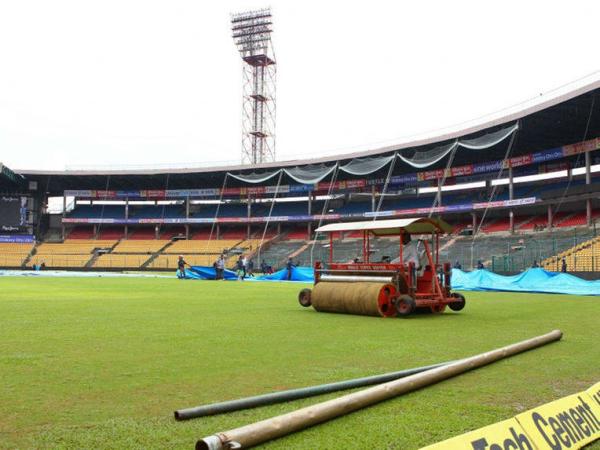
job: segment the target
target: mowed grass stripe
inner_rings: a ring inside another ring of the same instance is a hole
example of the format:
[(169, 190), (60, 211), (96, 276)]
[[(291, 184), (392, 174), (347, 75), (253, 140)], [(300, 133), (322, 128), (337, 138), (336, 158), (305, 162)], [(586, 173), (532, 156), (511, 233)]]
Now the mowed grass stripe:
[(598, 298), (504, 293), (467, 293), (467, 306), (464, 312), (417, 316), (406, 320), (317, 313), (300, 307), (295, 299), (302, 284), (180, 281), (175, 279), (99, 279), (1, 278), (0, 287), (0, 448), (192, 448), (197, 438), (331, 398), (337, 394), (182, 423), (173, 421), (172, 410), (214, 401), (380, 373), (467, 356), (560, 328), (566, 333), (562, 341), (267, 444), (264, 448), (416, 448), (512, 416), (522, 410), (583, 389), (600, 379), (600, 350), (597, 327), (600, 308)]

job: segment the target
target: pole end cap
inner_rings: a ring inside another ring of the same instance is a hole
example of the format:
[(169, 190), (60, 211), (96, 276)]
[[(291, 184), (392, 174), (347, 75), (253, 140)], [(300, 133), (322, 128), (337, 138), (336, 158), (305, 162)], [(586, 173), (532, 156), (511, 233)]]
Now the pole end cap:
[(218, 436), (214, 435), (203, 438), (197, 442), (195, 448), (197, 450), (226, 450), (222, 442)]

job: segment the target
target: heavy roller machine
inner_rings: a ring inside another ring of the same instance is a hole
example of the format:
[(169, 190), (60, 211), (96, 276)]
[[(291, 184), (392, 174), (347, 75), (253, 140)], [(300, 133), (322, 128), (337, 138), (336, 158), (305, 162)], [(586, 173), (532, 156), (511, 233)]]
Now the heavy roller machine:
[[(451, 293), (451, 267), (449, 262), (439, 263), (439, 236), (452, 231), (452, 227), (439, 218), (409, 218), (401, 219), (329, 224), (315, 230), (329, 235), (329, 263), (316, 262), (314, 266), (314, 289), (303, 289), (299, 294), (299, 303), (305, 307), (313, 306), (317, 311), (388, 317), (406, 317), (417, 311), (441, 313), (448, 307), (454, 311), (461, 311), (465, 305), (465, 298), (460, 293)], [(334, 233), (362, 232), (362, 260), (349, 263), (334, 263)], [(398, 253), (400, 257), (395, 260), (378, 262), (370, 261), (370, 236), (399, 237)], [(408, 237), (419, 235), (418, 244), (420, 255), (419, 261), (406, 261), (408, 254)]]

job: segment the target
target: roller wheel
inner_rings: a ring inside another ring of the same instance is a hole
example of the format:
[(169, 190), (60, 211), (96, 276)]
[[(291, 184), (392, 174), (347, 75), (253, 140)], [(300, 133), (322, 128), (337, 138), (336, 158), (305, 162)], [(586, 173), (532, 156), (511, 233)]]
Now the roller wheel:
[(312, 305), (311, 298), (311, 289), (306, 288), (301, 290), (298, 296), (298, 300), (300, 304), (304, 307), (308, 307)]
[(443, 313), (446, 307), (446, 305), (441, 304), (439, 305), (431, 306), (430, 309), (432, 313), (437, 314)]
[(397, 300), (395, 304), (396, 311), (398, 316), (402, 317), (406, 317), (414, 312), (416, 308), (416, 304), (414, 299), (408, 295), (401, 295)]
[(449, 308), (454, 311), (458, 311), (462, 310), (465, 306), (466, 301), (464, 296), (462, 294), (458, 293), (452, 293), (451, 296), (452, 297), (458, 300), (458, 301), (450, 303), (448, 303)]

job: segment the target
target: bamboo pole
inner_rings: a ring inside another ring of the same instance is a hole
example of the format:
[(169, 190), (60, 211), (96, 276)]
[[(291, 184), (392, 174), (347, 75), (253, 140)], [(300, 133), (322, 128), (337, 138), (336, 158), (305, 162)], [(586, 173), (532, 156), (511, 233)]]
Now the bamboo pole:
[(180, 421), (205, 416), (220, 414), (245, 409), (320, 395), (333, 392), (378, 384), (394, 380), (405, 377), (441, 366), (455, 361), (450, 361), (433, 365), (419, 367), (393, 372), (330, 383), (275, 392), (249, 397), (221, 402), (190, 408), (178, 410), (174, 412), (175, 419)]
[(407, 377), (385, 383), (337, 398), (307, 407), (285, 414), (234, 429), (203, 438), (196, 443), (196, 450), (221, 450), (247, 448), (303, 429), (349, 413), (399, 395), (421, 388), (513, 355), (559, 340), (562, 336), (562, 331), (555, 330), (549, 333), (461, 360), (450, 364)]

